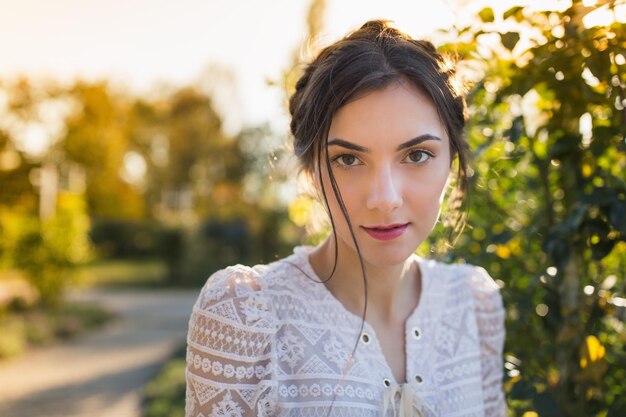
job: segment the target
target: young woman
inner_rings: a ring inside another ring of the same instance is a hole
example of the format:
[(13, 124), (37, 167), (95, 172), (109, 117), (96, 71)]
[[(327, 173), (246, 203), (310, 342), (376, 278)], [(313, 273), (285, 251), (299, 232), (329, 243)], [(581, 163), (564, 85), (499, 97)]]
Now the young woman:
[(465, 187), (468, 150), (463, 138), (465, 107), (462, 88), (451, 65), (430, 43), (413, 39), (381, 21), (372, 21), (325, 49), (307, 66), (290, 101), (295, 152), (326, 208), (332, 225), (332, 234), (318, 247), (296, 247), (293, 255), (271, 264), (248, 267), (238, 265), (216, 272), (205, 285), (192, 312), (188, 336), (186, 417), (230, 416), (502, 416), (506, 415), (502, 387), (503, 308), (497, 285), (482, 268), (464, 264), (449, 265), (415, 256), (416, 249), (428, 236), (438, 219), (454, 160), (458, 159), (458, 185)]

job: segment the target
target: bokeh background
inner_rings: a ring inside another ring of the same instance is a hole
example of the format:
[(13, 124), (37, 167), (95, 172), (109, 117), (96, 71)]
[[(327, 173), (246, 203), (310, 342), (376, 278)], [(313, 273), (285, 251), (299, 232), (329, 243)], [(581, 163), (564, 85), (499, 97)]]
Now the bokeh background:
[(465, 1), (281, 0), (83, 1), (0, 0), (0, 416), (90, 416), (149, 417), (184, 416), (184, 340), (188, 316), (198, 290), (212, 272), (227, 265), (266, 263), (290, 253), (294, 245), (317, 242), (326, 232), (312, 228), (316, 204), (297, 188), (297, 163), (291, 155), (286, 101), (304, 62), (324, 46), (371, 18), (387, 18), (413, 36), (425, 38), (460, 60), (458, 66), (470, 83), (467, 137), (474, 153), (467, 227), (454, 240), (448, 208), (430, 238), (419, 249), (420, 254), (450, 262), (469, 262), (485, 267), (500, 285), (507, 311), (504, 382), (510, 417), (623, 417), (626, 413), (626, 283), (626, 0)]

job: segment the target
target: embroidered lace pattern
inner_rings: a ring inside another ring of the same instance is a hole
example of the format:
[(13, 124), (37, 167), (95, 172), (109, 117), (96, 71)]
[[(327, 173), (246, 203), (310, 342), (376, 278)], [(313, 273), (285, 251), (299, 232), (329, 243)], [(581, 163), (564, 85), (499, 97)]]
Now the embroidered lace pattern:
[[(382, 352), (373, 328), (366, 321), (363, 334), (359, 335), (360, 318), (345, 309), (323, 284), (315, 282), (307, 277), (317, 278), (308, 261), (309, 247), (298, 247), (290, 257), (270, 264), (251, 268), (239, 265), (216, 272), (205, 284), (194, 307), (189, 324), (187, 358), (186, 417), (318, 416), (349, 417), (411, 415), (423, 417), (502, 417), (506, 416), (502, 385), (502, 348), (504, 337), (504, 312), (498, 288), (483, 268), (468, 265), (448, 265), (414, 256), (422, 272), (422, 293), (419, 305), (406, 322), (407, 382), (401, 383), (395, 380)], [(360, 341), (354, 359), (349, 356), (358, 336)]]

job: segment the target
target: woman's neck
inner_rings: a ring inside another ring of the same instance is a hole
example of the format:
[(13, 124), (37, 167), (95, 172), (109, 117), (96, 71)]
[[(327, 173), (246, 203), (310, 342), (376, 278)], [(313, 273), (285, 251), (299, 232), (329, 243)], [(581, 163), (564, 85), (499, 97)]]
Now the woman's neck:
[[(415, 308), (419, 300), (421, 281), (419, 266), (409, 258), (401, 264), (386, 266), (371, 265), (364, 261), (364, 265), (368, 284), (368, 303), (366, 320), (387, 323), (403, 322)], [(365, 294), (363, 288), (363, 275), (357, 252), (351, 248), (340, 244), (338, 248), (338, 257), (335, 271), (331, 279), (325, 284), (334, 296), (350, 311), (358, 316), (362, 314), (365, 301)], [(335, 256), (335, 241), (331, 235), (328, 239), (311, 253), (309, 259), (312, 266), (316, 273), (322, 280), (326, 280), (332, 273)]]

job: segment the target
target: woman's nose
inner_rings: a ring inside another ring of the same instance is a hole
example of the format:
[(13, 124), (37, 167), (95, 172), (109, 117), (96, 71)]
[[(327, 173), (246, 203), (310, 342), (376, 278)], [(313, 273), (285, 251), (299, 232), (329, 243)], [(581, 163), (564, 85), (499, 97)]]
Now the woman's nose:
[(385, 168), (377, 172), (369, 185), (368, 192), (368, 196), (366, 204), (367, 208), (371, 210), (379, 210), (385, 212), (390, 212), (399, 207), (403, 204), (401, 189), (400, 178), (389, 168)]

